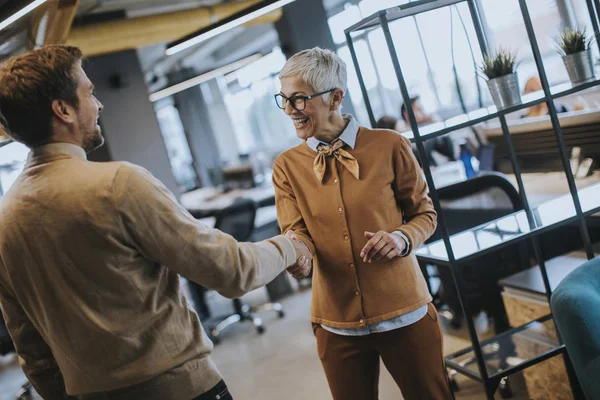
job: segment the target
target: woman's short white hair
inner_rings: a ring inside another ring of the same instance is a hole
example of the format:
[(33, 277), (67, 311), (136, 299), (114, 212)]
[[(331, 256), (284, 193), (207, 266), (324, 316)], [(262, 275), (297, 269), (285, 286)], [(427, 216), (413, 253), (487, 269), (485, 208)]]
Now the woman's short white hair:
[[(315, 93), (322, 92), (333, 89), (341, 89), (346, 93), (347, 85), (347, 70), (346, 63), (336, 54), (329, 50), (316, 47), (315, 48), (304, 50), (292, 56), (286, 63), (280, 73), (279, 79), (288, 77), (297, 76), (314, 89)], [(324, 100), (327, 102), (329, 98), (328, 94), (323, 96)]]

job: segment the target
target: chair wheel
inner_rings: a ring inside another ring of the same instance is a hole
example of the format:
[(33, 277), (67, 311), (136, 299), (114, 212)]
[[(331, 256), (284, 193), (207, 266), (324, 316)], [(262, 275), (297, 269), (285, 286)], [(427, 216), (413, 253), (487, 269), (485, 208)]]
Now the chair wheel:
[(256, 330), (258, 334), (263, 334), (265, 333), (265, 329), (264, 326), (258, 326), (257, 325)]
[(17, 395), (16, 399), (19, 400), (27, 400), (32, 399), (32, 395), (31, 388), (29, 387), (27, 388), (23, 388)]
[(508, 378), (503, 378), (499, 386), (498, 391), (500, 395), (503, 399), (513, 398), (514, 396)]
[(282, 309), (281, 311), (278, 311), (278, 316), (279, 318), (283, 318), (285, 317), (285, 313)]
[(455, 378), (450, 378), (449, 383), (451, 390), (454, 393), (460, 391), (460, 387), (457, 382)]
[(454, 317), (450, 319), (450, 325), (455, 329), (460, 329), (462, 326), (462, 318), (458, 317), (459, 316), (454, 316)]

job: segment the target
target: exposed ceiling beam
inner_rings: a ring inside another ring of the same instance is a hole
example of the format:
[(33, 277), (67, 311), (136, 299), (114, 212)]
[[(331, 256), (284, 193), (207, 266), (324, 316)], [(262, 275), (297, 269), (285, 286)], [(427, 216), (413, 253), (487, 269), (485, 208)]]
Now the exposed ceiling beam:
[[(270, 52), (274, 47), (278, 45), (279, 37), (273, 25), (265, 25), (260, 27), (256, 27), (244, 34), (235, 36), (224, 46), (217, 49), (211, 54), (211, 58), (219, 61), (223, 63), (228, 63), (232, 60), (240, 59), (249, 54)], [(185, 62), (194, 65), (201, 61), (190, 58)]]
[[(152, 44), (175, 40), (203, 28), (259, 2), (259, 0), (251, 0), (239, 3), (227, 3), (208, 8), (202, 8), (143, 17), (103, 22), (72, 28), (66, 44), (79, 46), (86, 56), (91, 56), (139, 48)], [(282, 13), (281, 9), (251, 21), (247, 25), (253, 25), (280, 20)]]
[(30, 44), (30, 48), (38, 48), (44, 45), (64, 43), (69, 35), (74, 18), (77, 12), (80, 0), (51, 0), (33, 12), (30, 28), (30, 37), (34, 39)]

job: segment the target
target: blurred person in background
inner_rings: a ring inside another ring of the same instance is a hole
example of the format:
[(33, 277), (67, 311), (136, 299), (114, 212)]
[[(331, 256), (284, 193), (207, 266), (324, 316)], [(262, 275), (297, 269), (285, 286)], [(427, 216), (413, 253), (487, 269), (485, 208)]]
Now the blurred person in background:
[[(527, 109), (525, 114), (520, 117), (522, 118), (530, 118), (548, 115), (548, 107), (546, 102), (542, 102), (542, 103), (534, 105), (528, 108)], [(526, 83), (523, 93), (525, 95), (535, 92), (544, 90), (543, 89), (539, 76), (534, 76), (529, 79)], [(573, 112), (574, 111), (582, 110), (586, 108), (585, 103), (582, 98), (578, 98), (577, 102), (573, 108)], [(569, 111), (566, 106), (561, 104), (557, 104), (556, 107), (558, 113), (563, 113)]]

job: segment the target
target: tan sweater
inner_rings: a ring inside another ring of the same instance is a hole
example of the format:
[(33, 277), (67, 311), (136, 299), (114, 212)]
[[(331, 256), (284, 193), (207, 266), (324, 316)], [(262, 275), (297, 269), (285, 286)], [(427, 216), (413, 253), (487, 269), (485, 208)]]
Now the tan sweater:
[(436, 225), (436, 213), (427, 193), (426, 184), (411, 150), (410, 142), (392, 130), (372, 130), (361, 126), (354, 149), (343, 147), (359, 162), (360, 174), (358, 181), (335, 157), (328, 157), (326, 173), (321, 184), (313, 171), (313, 161), (317, 154), (304, 143), (281, 154), (275, 162), (273, 174), (279, 223), (282, 231), (293, 230), (309, 246), (314, 256), (313, 293), (311, 309), (311, 321), (335, 328), (356, 328), (386, 320), (414, 310), (432, 301), (415, 256), (412, 252), (407, 256), (368, 264), (363, 263), (359, 255), (367, 241), (364, 231), (400, 231), (408, 237), (412, 249), (416, 248), (434, 232)]
[[(67, 144), (53, 144), (35, 150), (18, 180), (0, 202), (0, 304), (25, 372), (45, 400), (64, 399), (67, 394), (76, 395), (117, 390), (110, 399), (190, 399), (211, 389), (222, 379), (209, 357), (212, 347), (198, 320), (179, 290), (179, 274), (230, 297), (235, 297), (269, 282), (295, 261), (295, 250), (289, 239), (280, 236), (257, 244), (240, 244), (234, 238), (201, 224), (178, 204), (165, 187), (142, 168), (126, 163), (88, 163), (82, 148)], [(85, 399), (108, 398), (99, 396), (80, 396)]]

